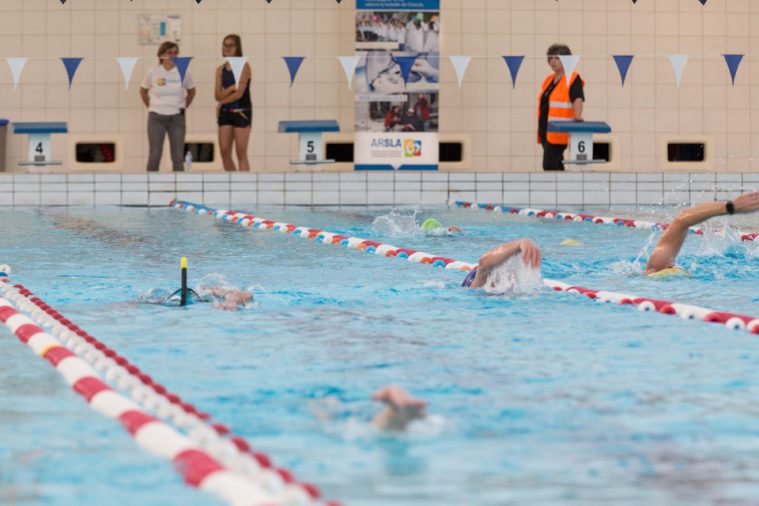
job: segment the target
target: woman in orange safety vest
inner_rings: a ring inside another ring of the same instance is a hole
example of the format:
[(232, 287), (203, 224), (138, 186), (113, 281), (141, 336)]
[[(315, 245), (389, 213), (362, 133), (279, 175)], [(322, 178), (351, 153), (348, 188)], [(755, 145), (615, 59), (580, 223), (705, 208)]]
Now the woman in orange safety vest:
[(559, 56), (572, 54), (570, 48), (562, 44), (554, 44), (547, 50), (548, 64), (555, 73), (545, 78), (539, 99), (538, 112), (538, 143), (542, 145), (544, 150), (543, 165), (543, 170), (564, 170), (563, 159), (569, 140), (568, 134), (548, 132), (547, 125), (549, 121), (582, 121), (583, 106), (585, 98), (583, 90), (584, 82), (576, 72), (572, 73), (568, 87), (563, 66)]

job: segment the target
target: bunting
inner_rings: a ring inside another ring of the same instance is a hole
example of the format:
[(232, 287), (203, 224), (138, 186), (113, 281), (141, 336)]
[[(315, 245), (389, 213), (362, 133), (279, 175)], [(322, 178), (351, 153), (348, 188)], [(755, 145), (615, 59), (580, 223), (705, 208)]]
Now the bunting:
[(465, 74), (471, 60), (471, 56), (449, 56), (456, 73), (459, 87), (463, 86), (462, 85)]
[(26, 63), (28, 59), (24, 57), (10, 57), (5, 59), (6, 60), (11, 72), (14, 84), (14, 90), (17, 89), (18, 83)]
[(135, 66), (140, 57), (115, 57), (119, 65), (124, 79), (125, 85), (124, 89), (127, 90), (129, 85), (129, 82)]
[(511, 75), (513, 88), (515, 88), (516, 84), (517, 77), (523, 61), (525, 56), (503, 56)]
[(615, 61), (619, 71), (621, 79), (621, 83), (623, 87), (631, 64), (634, 57), (633, 55), (612, 55)]
[(290, 76), (290, 87), (292, 87), (294, 83), (297, 74), (301, 65), (305, 58), (306, 57), (296, 57), (288, 56), (283, 58), (287, 66)]
[(61, 58), (61, 59), (67, 72), (68, 78), (68, 86), (70, 90), (76, 72), (83, 58), (79, 57), (67, 58)]
[(227, 57), (226, 59), (230, 66), (232, 70), (236, 85), (239, 87), (241, 77), (244, 67), (248, 60), (248, 57)]
[(349, 89), (352, 89), (352, 84), (355, 73), (356, 68), (360, 59), (360, 56), (339, 56), (338, 58), (340, 62), (345, 73)]

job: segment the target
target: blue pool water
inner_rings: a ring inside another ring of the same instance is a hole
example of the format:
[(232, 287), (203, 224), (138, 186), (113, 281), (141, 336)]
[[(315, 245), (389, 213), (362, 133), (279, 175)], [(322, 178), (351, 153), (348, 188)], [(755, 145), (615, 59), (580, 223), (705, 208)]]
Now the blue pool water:
[[(758, 336), (710, 324), (597, 303), (586, 298), (544, 290), (526, 297), (494, 296), (458, 288), (464, 274), (356, 252), (279, 233), (251, 230), (177, 210), (105, 209), (1, 210), (0, 262), (12, 265), (17, 279), (86, 330), (120, 352), (160, 382), (231, 427), (301, 479), (319, 484), (327, 497), (360, 506), (466, 504), (755, 504), (759, 495)], [(255, 214), (277, 220), (378, 240), (471, 262), (502, 241), (530, 236), (544, 249), (544, 276), (575, 284), (759, 315), (759, 248), (713, 238), (689, 237), (681, 262), (693, 275), (668, 282), (646, 280), (635, 260), (655, 237), (650, 231), (529, 219), (484, 212), (438, 209), (417, 210), (416, 220), (431, 216), (466, 229), (460, 237), (425, 237), (410, 226), (413, 210), (261, 208)], [(142, 452), (120, 425), (91, 411), (48, 364), (33, 355), (2, 327), (0, 386), (0, 503), (60, 505), (142, 504), (147, 505), (217, 504), (214, 498), (185, 487), (169, 465)], [(209, 273), (220, 273), (239, 286), (253, 288), (256, 304), (240, 312), (228, 314), (204, 303), (181, 309), (141, 303), (140, 298), (152, 288), (177, 288), (179, 256), (189, 257), (191, 284)], [(400, 384), (428, 402), (432, 418), (401, 436), (378, 436), (367, 423), (379, 408), (368, 400), (376, 389), (390, 383)], [(617, 213), (667, 221), (675, 210), (627, 209)], [(559, 245), (568, 237), (584, 243), (575, 249)], [(753, 221), (744, 219), (740, 227), (750, 231)]]

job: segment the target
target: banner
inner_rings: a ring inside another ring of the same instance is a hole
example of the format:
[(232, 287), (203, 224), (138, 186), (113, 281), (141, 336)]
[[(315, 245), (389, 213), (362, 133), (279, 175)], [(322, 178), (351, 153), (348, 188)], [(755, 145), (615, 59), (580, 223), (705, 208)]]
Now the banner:
[(355, 72), (356, 112), (354, 157), (356, 170), (437, 170), (439, 161), (439, 98), (440, 50), (439, 46), (440, 0), (356, 0), (356, 46), (358, 61)]

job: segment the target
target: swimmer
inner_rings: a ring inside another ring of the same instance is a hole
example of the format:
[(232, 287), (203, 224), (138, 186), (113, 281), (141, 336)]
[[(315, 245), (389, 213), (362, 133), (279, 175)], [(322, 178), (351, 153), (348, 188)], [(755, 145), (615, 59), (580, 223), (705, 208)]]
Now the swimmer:
[[(230, 311), (238, 310), (244, 308), (246, 304), (253, 300), (253, 296), (251, 292), (231, 286), (223, 285), (198, 285), (197, 291), (190, 288), (187, 290), (188, 302), (213, 302), (215, 308)], [(140, 298), (145, 302), (164, 305), (168, 304), (173, 306), (176, 302), (180, 301), (180, 289), (167, 296), (165, 291), (158, 289), (152, 289), (145, 295)]]
[(535, 269), (540, 269), (542, 258), (541, 252), (538, 246), (532, 240), (525, 238), (503, 244), (488, 252), (480, 258), (478, 265), (467, 275), (462, 285), (464, 288), (482, 288), (486, 285), (488, 278), (493, 271), (511, 258), (521, 254), (522, 263), (526, 266)]
[(401, 387), (392, 385), (381, 389), (372, 396), (372, 400), (384, 403), (385, 407), (372, 421), (372, 425), (384, 431), (393, 432), (403, 432), (411, 422), (418, 419), (422, 419), (426, 417), (426, 402), (413, 397)]
[(676, 259), (684, 243), (690, 228), (714, 217), (739, 213), (750, 213), (759, 210), (759, 192), (751, 192), (742, 194), (731, 201), (719, 201), (703, 203), (681, 211), (662, 235), (657, 245), (650, 256), (645, 273), (650, 276), (659, 274), (672, 273), (685, 274), (684, 270), (676, 266)]
[(422, 223), (421, 228), (424, 232), (433, 235), (439, 234), (442, 231), (447, 231), (448, 234), (463, 233), (463, 231), (461, 228), (454, 226), (450, 226), (446, 227), (435, 218), (428, 218)]
[(205, 289), (216, 298), (216, 307), (223, 310), (232, 311), (243, 308), (245, 304), (253, 300), (253, 295), (248, 291), (226, 286), (213, 286)]

